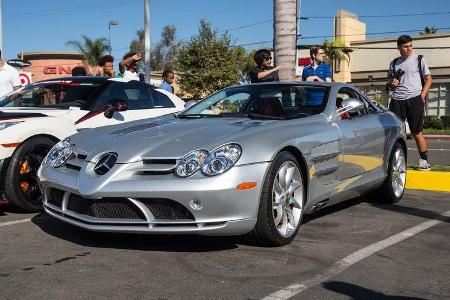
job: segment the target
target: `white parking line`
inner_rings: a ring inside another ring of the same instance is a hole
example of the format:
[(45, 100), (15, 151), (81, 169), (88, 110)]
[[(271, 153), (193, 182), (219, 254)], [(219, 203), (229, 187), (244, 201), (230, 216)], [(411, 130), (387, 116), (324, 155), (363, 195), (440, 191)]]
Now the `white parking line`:
[(29, 222), (32, 220), (30, 219), (23, 219), (21, 220), (17, 220), (13, 221), (5, 222), (0, 223), (0, 227), (13, 225), (23, 223)]
[[(325, 281), (342, 272), (354, 264), (368, 257), (377, 252), (400, 242), (425, 230), (442, 222), (439, 220), (428, 220), (392, 236), (354, 252), (333, 264), (331, 267), (319, 273), (313, 277), (304, 281), (296, 283), (275, 292), (262, 299), (265, 300), (277, 300), (288, 299), (324, 281)], [(446, 217), (450, 217), (450, 211), (447, 211), (441, 216)]]

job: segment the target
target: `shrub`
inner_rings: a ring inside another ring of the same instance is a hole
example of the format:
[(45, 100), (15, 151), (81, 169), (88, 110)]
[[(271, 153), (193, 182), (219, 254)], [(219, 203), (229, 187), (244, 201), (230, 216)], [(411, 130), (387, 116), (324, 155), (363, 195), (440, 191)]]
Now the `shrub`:
[(450, 129), (450, 115), (448, 116), (441, 116), (441, 119), (444, 126), (444, 128), (449, 129)]
[(442, 120), (435, 116), (425, 116), (424, 119), (424, 128), (443, 129), (444, 129), (444, 124)]

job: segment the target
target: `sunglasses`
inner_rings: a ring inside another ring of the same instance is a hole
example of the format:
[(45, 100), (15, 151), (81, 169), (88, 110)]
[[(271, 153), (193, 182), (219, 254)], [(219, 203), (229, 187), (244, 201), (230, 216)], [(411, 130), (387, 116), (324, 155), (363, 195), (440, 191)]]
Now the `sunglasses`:
[(272, 60), (272, 57), (268, 57), (266, 58), (264, 59), (266, 60)]

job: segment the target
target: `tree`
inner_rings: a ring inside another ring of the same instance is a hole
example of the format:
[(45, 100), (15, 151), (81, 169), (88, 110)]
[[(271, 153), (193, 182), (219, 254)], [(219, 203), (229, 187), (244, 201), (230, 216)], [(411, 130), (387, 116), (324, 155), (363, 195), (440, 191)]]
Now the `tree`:
[(240, 82), (246, 55), (245, 50), (240, 47), (233, 47), (231, 44), (231, 37), (227, 32), (219, 37), (218, 33), (211, 28), (211, 24), (201, 19), (199, 33), (191, 38), (191, 40), (182, 45), (179, 51), (177, 69), (180, 74), (180, 78), (179, 83), (182, 90), (190, 94), (197, 99), (228, 86), (236, 84)]
[(436, 27), (432, 26), (430, 27), (426, 26), (424, 29), (424, 31), (420, 33), (420, 35), (433, 34), (435, 34), (436, 33), (438, 29)]
[(137, 30), (136, 33), (137, 38), (131, 41), (130, 46), (130, 51), (137, 52), (143, 54), (145, 49), (144, 50), (145, 31), (143, 30)]
[[(152, 71), (153, 70), (173, 69), (176, 64), (176, 58), (178, 50), (180, 43), (176, 41), (176, 28), (172, 25), (166, 25), (163, 29), (161, 35), (161, 40), (151, 49), (150, 62)], [(130, 50), (134, 52), (138, 52), (144, 55), (144, 30), (139, 30), (136, 32), (137, 38), (133, 40), (130, 44)]]
[(94, 40), (84, 35), (82, 35), (83, 42), (73, 40), (66, 42), (66, 46), (71, 46), (78, 50), (83, 54), (84, 58), (88, 65), (93, 66), (98, 66), (98, 62), (99, 60), (109, 48), (106, 38), (98, 38)]
[(281, 81), (291, 81), (295, 80), (295, 66), (297, 34), (297, 0), (274, 0), (274, 48), (275, 64), (283, 67), (279, 72), (279, 77)]
[(166, 25), (163, 29), (161, 35), (161, 40), (157, 46), (160, 55), (163, 59), (163, 69), (174, 69), (178, 52), (180, 45), (180, 43), (176, 41), (176, 30), (175, 26), (171, 25)]
[(238, 56), (242, 57), (242, 60), (240, 68), (240, 82), (245, 83), (250, 83), (251, 80), (249, 75), (251, 70), (255, 68), (254, 53), (255, 55), (256, 50), (251, 51), (247, 53), (244, 48), (240, 47), (239, 47), (235, 50), (238, 52), (243, 52)]
[(350, 60), (350, 56), (349, 54), (351, 51), (351, 49), (345, 47), (345, 45), (342, 41), (338, 40), (330, 41), (325, 40), (324, 44), (323, 45), (324, 51), (326, 55), (326, 60), (330, 65), (333, 72), (336, 68), (338, 63), (339, 65), (343, 60), (347, 62), (351, 61)]

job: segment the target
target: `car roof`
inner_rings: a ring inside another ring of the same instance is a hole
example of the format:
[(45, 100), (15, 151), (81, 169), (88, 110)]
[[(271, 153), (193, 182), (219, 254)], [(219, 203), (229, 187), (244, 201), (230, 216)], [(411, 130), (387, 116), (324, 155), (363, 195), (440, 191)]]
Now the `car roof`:
[[(321, 86), (325, 86), (329, 87), (334, 86), (350, 86), (349, 84), (338, 82), (327, 82), (307, 81), (288, 81), (284, 82), (272, 81), (271, 82), (267, 82), (253, 83), (245, 84), (244, 86), (254, 86), (273, 85), (302, 85)], [(241, 86), (243, 85), (235, 85), (237, 86)]]
[(75, 76), (71, 77), (62, 77), (47, 79), (35, 82), (36, 83), (46, 82), (59, 81), (67, 81), (83, 83), (101, 83), (108, 80), (108, 78), (107, 77), (97, 76)]
[[(132, 81), (132, 80), (121, 78), (110, 78), (102, 76), (71, 76), (69, 77), (63, 77), (53, 78), (39, 81), (32, 83), (35, 84), (45, 82), (45, 83), (52, 82), (66, 82), (68, 81), (80, 83), (102, 83), (108, 81), (123, 82), (127, 82)], [(155, 89), (159, 89), (159, 87), (154, 85), (139, 81), (135, 81), (141, 84), (146, 84), (152, 88)]]

